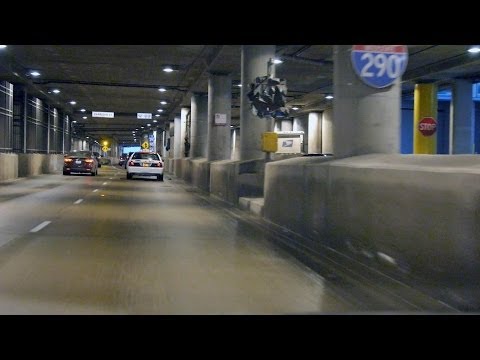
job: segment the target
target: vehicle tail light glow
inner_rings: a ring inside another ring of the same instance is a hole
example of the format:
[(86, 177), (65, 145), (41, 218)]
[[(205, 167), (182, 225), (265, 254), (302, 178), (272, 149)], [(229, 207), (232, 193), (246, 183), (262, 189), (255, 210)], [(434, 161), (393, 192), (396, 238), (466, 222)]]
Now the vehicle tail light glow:
[(65, 163), (69, 163), (73, 161), (73, 159), (69, 158), (65, 159), (64, 160)]
[(93, 163), (94, 160), (92, 159), (86, 159), (85, 162), (88, 163)]

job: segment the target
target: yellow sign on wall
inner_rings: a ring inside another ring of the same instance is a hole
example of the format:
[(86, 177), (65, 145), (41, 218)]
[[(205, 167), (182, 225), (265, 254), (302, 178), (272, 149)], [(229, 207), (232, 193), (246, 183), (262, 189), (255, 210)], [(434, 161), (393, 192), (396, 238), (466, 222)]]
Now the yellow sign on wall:
[(148, 149), (149, 147), (149, 143), (146, 141), (142, 143), (142, 148), (144, 149)]
[(264, 132), (266, 133), (262, 133), (262, 151), (265, 152), (276, 152), (278, 149), (278, 134), (274, 132)]
[(110, 150), (109, 149), (107, 146), (103, 146), (102, 149), (102, 151), (106, 152)]

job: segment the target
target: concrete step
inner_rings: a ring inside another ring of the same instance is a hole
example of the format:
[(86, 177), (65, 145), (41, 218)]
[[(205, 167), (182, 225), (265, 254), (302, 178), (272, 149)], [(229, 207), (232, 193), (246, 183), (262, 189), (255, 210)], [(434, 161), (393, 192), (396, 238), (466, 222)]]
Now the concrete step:
[(263, 215), (264, 202), (264, 198), (262, 197), (240, 197), (239, 200), (239, 205), (240, 209), (245, 210), (262, 217)]

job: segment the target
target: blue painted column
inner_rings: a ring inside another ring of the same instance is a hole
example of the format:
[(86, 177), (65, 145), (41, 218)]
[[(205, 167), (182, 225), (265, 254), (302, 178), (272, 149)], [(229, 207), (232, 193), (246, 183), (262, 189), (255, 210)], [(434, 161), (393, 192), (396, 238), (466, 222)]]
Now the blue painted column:
[(452, 87), (452, 96), (450, 116), (450, 154), (473, 154), (474, 150), (474, 126), (472, 90), (472, 84), (470, 81), (462, 79), (456, 79)]

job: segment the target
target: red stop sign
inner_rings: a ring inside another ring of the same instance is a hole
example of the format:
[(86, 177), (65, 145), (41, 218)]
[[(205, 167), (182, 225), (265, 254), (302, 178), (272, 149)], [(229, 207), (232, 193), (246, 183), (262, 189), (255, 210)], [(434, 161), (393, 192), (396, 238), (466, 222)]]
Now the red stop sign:
[(434, 118), (430, 117), (425, 117), (419, 122), (418, 129), (424, 136), (429, 136), (433, 135), (436, 131), (437, 127), (437, 124)]

